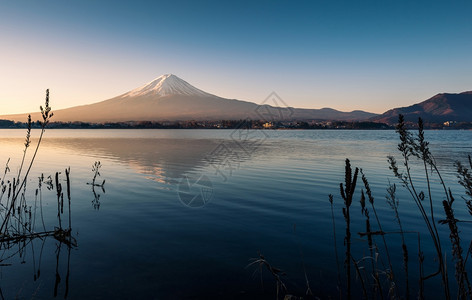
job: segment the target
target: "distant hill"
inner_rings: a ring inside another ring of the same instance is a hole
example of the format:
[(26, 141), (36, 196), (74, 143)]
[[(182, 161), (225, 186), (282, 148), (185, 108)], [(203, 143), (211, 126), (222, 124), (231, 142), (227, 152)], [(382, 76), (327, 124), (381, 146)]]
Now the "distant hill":
[[(156, 121), (219, 120), (257, 119), (280, 120), (326, 120), (349, 121), (362, 121), (376, 116), (376, 114), (361, 111), (343, 112), (328, 108), (318, 109), (308, 109), (288, 108), (280, 104), (278, 108), (270, 105), (259, 105), (251, 102), (219, 97), (205, 92), (193, 86), (173, 74), (167, 74), (159, 77), (149, 83), (114, 98), (97, 103), (58, 110), (54, 110), (53, 121), (72, 122), (76, 121), (97, 123), (110, 122), (143, 121)], [(0, 119), (19, 121), (25, 121), (28, 113), (23, 114), (7, 115), (0, 116)], [(40, 119), (40, 113), (32, 113), (32, 120)], [(51, 105), (54, 109), (54, 101)]]
[(420, 103), (405, 107), (391, 109), (381, 115), (372, 118), (371, 121), (381, 122), (389, 124), (394, 124), (397, 122), (399, 114), (403, 114), (406, 121), (417, 122), (419, 116), (420, 117), (429, 123), (442, 123), (447, 121), (464, 122), (472, 122), (472, 91), (460, 93), (459, 94), (447, 93), (438, 94), (431, 98)]

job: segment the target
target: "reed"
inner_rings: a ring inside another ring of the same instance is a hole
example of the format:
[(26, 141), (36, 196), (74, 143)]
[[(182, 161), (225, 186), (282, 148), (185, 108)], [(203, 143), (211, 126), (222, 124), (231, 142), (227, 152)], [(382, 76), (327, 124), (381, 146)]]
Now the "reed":
[[(393, 156), (388, 156), (389, 167), (409, 193), (414, 201), (427, 228), (437, 254), (438, 267), (437, 271), (426, 276), (422, 280), (426, 280), (440, 274), (444, 290), (444, 295), (447, 300), (451, 298), (445, 259), (443, 252), (439, 235), (435, 222), (433, 203), (433, 198), (431, 192), (431, 185), (428, 166), (435, 170), (445, 190), (447, 190), (431, 154), (427, 143), (424, 138), (423, 122), (420, 117), (418, 124), (418, 134), (416, 138), (407, 129), (402, 115), (399, 115), (399, 120), (395, 130), (399, 134), (400, 140), (398, 147), (403, 159), (404, 170), (401, 172)], [(429, 215), (427, 209), (423, 204), (423, 200), (425, 199), (425, 195), (423, 191), (418, 191), (416, 184), (413, 179), (411, 165), (411, 157), (416, 157), (422, 161), (426, 178), (426, 184), (428, 192), (429, 206)], [(446, 193), (447, 198), (450, 196)]]
[[(22, 264), (25, 262), (27, 247), (31, 246), (34, 273), (33, 277), (34, 281), (38, 280), (41, 274), (41, 264), (44, 246), (47, 239), (51, 237), (58, 242), (56, 254), (56, 280), (54, 293), (56, 297), (60, 280), (59, 271), (59, 261), (62, 245), (66, 245), (68, 251), (67, 262), (67, 270), (65, 286), (65, 298), (67, 297), (69, 288), (70, 260), (70, 249), (77, 246), (76, 239), (72, 237), (70, 168), (65, 170), (65, 178), (61, 177), (60, 172), (56, 172), (54, 179), (50, 176), (46, 177), (42, 173), (38, 179), (33, 201), (27, 198), (27, 183), (31, 182), (29, 176), (37, 156), (46, 129), (53, 115), (49, 102), (49, 90), (46, 90), (45, 107), (40, 107), (42, 119), (40, 123), (40, 135), (29, 160), (27, 160), (27, 154), (32, 145), (31, 135), (32, 123), (31, 116), (28, 116), (26, 134), (23, 152), (17, 173), (9, 177), (11, 172), (8, 159), (1, 178), (0, 187), (0, 249), (3, 253), (0, 257), (0, 267), (11, 266), (10, 259), (19, 256)], [(55, 189), (57, 197), (57, 213), (58, 223), (55, 227), (47, 230), (43, 212), (43, 186), (50, 190)], [(62, 185), (65, 181), (68, 210), (68, 227), (63, 227), (64, 209), (64, 193)], [(35, 256), (34, 240), (40, 240), (42, 243), (38, 265)], [(3, 292), (0, 286), (0, 298), (5, 299)], [(42, 226), (36, 226), (39, 221), (38, 212), (40, 215)], [(30, 295), (33, 299), (40, 287)], [(16, 297), (20, 297), (21, 289)]]
[[(52, 236), (57, 240), (66, 243), (70, 246), (76, 245), (76, 241), (71, 235), (70, 182), (69, 169), (66, 170), (66, 176), (65, 180), (67, 187), (67, 193), (69, 209), (69, 216), (68, 228), (64, 228), (62, 224), (62, 220), (64, 201), (64, 196), (58, 171), (55, 177), (55, 183), (57, 195), (57, 205), (58, 226), (51, 230), (47, 230), (44, 222), (42, 194), (42, 187), (45, 183), (48, 189), (52, 189), (53, 183), (50, 175), (46, 180), (43, 174), (39, 177), (38, 186), (36, 190), (33, 203), (34, 210), (27, 200), (27, 184), (30, 172), (37, 156), (40, 145), (43, 139), (44, 133), (48, 125), (53, 114), (49, 105), (49, 90), (46, 90), (46, 98), (44, 107), (40, 107), (42, 118), (39, 138), (29, 161), (26, 160), (28, 150), (32, 144), (31, 137), (31, 131), (32, 125), (31, 116), (28, 116), (27, 129), (23, 153), (18, 172), (9, 180), (7, 176), (11, 171), (9, 166), (10, 158), (6, 163), (0, 185), (0, 218), (1, 222), (0, 229), (0, 250), (10, 249), (14, 246), (20, 244), (20, 253), (28, 243), (37, 238), (44, 239), (45, 237)], [(39, 199), (39, 204), (42, 226), (42, 231), (36, 231), (36, 220), (38, 201)], [(0, 258), (0, 263), (9, 258)], [(6, 202), (2, 200), (6, 197)]]
[[(399, 205), (399, 200), (396, 195), (397, 187), (395, 183), (389, 183), (387, 189), (386, 202), (392, 210), (399, 230), (387, 232), (383, 229), (381, 216), (377, 213), (373, 193), (366, 176), (360, 168), (364, 188), (360, 193), (360, 211), (365, 220), (365, 232), (358, 233), (361, 238), (366, 237), (366, 242), (370, 256), (365, 256), (358, 261), (353, 258), (351, 244), (352, 240), (351, 235), (351, 209), (357, 176), (357, 167), (353, 177), (349, 159), (346, 159), (345, 176), (345, 183), (340, 183), (340, 194), (344, 201), (342, 211), (345, 222), (346, 233), (344, 238), (345, 252), (346, 286), (346, 299), (352, 298), (351, 265), (354, 266), (360, 289), (364, 298), (397, 298), (409, 299), (412, 294), (411, 290), (409, 268), (409, 253), (407, 245), (407, 234), (417, 234), (419, 276), (418, 280), (417, 295), (419, 299), (424, 299), (424, 282), (438, 276), (442, 283), (444, 294), (443, 299), (452, 299), (448, 275), (446, 256), (438, 229), (437, 224), (448, 226), (453, 259), (455, 263), (455, 277), (457, 284), (457, 299), (472, 299), (472, 290), (466, 269), (467, 260), (472, 253), (472, 244), (471, 240), (465, 255), (460, 234), (459, 223), (472, 223), (471, 221), (459, 220), (455, 217), (454, 208), (454, 198), (452, 192), (446, 185), (429, 148), (429, 144), (425, 138), (424, 128), (422, 119), (418, 119), (418, 130), (415, 135), (407, 129), (403, 116), (401, 114), (396, 128), (400, 141), (397, 148), (400, 153), (402, 166), (398, 164), (394, 156), (388, 156), (389, 168), (410, 196), (416, 206), (434, 247), (437, 265), (437, 271), (425, 275), (425, 258), (422, 248), (420, 234), (415, 230), (405, 230), (400, 218)], [(390, 254), (392, 250), (387, 241), (387, 235), (400, 234), (405, 289), (403, 295), (399, 295), (394, 274), (394, 263)], [(464, 198), (468, 213), (472, 216), (472, 158), (468, 156), (468, 167), (460, 162), (456, 162), (457, 175), (459, 184), (463, 186), (466, 194)], [(413, 159), (420, 163), (424, 177), (424, 183), (413, 177), (414, 169), (418, 164)], [(442, 213), (435, 211), (434, 199), (441, 198), (444, 218), (438, 221), (438, 216)], [(444, 192), (434, 194), (432, 188), (433, 177), (438, 182)], [(384, 291), (380, 274), (384, 274), (389, 283), (388, 294), (384, 296)], [(377, 262), (383, 256), (387, 259), (388, 267), (380, 270)], [(333, 196), (329, 195), (332, 212), (334, 240), (336, 239), (333, 206)], [(375, 242), (375, 238), (380, 236), (383, 245), (381, 253)], [(377, 229), (372, 229), (370, 209), (375, 217)], [(369, 278), (374, 278), (373, 284), (367, 285)], [(372, 293), (368, 293), (368, 285), (372, 288)], [(367, 199), (371, 205), (369, 210), (367, 207)], [(425, 188), (425, 193), (421, 190), (420, 186)], [(371, 272), (366, 271), (369, 265)]]
[(409, 257), (408, 256), (408, 249), (406, 245), (405, 239), (405, 235), (398, 210), (399, 205), (399, 201), (396, 195), (396, 185), (389, 183), (386, 196), (387, 204), (391, 207), (394, 212), (395, 220), (398, 224), (400, 232), (402, 243), (403, 265), (404, 270), (405, 274), (405, 298), (410, 299), (409, 277), (408, 264)]
[(95, 161), (93, 165), (92, 166), (92, 171), (94, 174), (92, 181), (92, 183), (86, 183), (89, 185), (100, 187), (104, 188), (105, 180), (102, 181), (102, 183), (96, 183), (97, 177), (101, 176), (100, 174), (100, 170), (102, 166), (100, 161)]
[(351, 290), (351, 259), (352, 261), (351, 252), (351, 227), (350, 209), (352, 202), (356, 186), (359, 170), (360, 169), (356, 168), (353, 175), (351, 165), (349, 159), (346, 159), (345, 164), (345, 183), (340, 183), (340, 194), (344, 201), (343, 214), (345, 220), (346, 226), (345, 236), (344, 243), (346, 248), (345, 257), (345, 266), (347, 278), (347, 299), (351, 299), (352, 295)]
[(439, 222), (442, 224), (447, 224), (449, 228), (450, 232), (450, 237), (452, 248), (452, 254), (456, 262), (455, 265), (455, 277), (458, 284), (458, 299), (466, 299), (472, 296), (471, 286), (468, 278), (467, 273), (465, 266), (465, 261), (463, 257), (463, 250), (461, 245), (461, 241), (459, 235), (459, 230), (457, 224), (458, 220), (454, 217), (454, 211), (452, 205), (454, 202), (454, 198), (451, 191), (449, 190), (450, 195), (448, 200), (443, 200), (443, 205), (446, 216), (447, 217)]
[(471, 169), (471, 170), (470, 170), (459, 161), (454, 162), (457, 169), (457, 176), (459, 179), (458, 183), (462, 186), (464, 187), (467, 197), (467, 198), (464, 197), (465, 202), (467, 206), (469, 214), (472, 215), (472, 173), (471, 175), (472, 165), (472, 159), (470, 155), (468, 155), (468, 162)]
[[(390, 284), (389, 291), (390, 294), (396, 294), (395, 278), (392, 263), (389, 250), (386, 239), (384, 234), (381, 235), (388, 263), (389, 268), (384, 271)], [(368, 200), (371, 205), (372, 210), (374, 213), (375, 219), (378, 227), (381, 232), (385, 232), (382, 227), (381, 222), (374, 204), (374, 198), (367, 178), (361, 168), (362, 179), (368, 198)], [(369, 249), (372, 245), (372, 235), (369, 234), (368, 237)], [(375, 277), (378, 284), (380, 281), (378, 277), (378, 274), (374, 274), (374, 279)], [(370, 224), (369, 226), (369, 232), (370, 230)], [(362, 200), (362, 194), (361, 197)]]
[(339, 260), (337, 243), (336, 230), (336, 226), (334, 213), (334, 209), (333, 205), (334, 197), (332, 194), (329, 194), (329, 200), (331, 208), (331, 213), (333, 232), (334, 250), (336, 259), (337, 273), (337, 286), (339, 290), (341, 286), (341, 280), (340, 265)]
[(102, 166), (100, 161), (95, 161), (93, 165), (92, 166), (93, 178), (91, 183), (87, 182), (87, 185), (91, 185), (92, 187), (92, 192), (94, 196), (94, 198), (92, 201), (92, 205), (94, 209), (99, 210), (101, 204), (100, 199), (101, 194), (95, 190), (96, 187), (100, 187), (102, 191), (102, 193), (105, 193), (105, 190), (104, 185), (106, 181), (105, 179), (100, 183), (96, 183), (97, 179), (97, 177), (101, 176), (100, 171), (100, 170)]
[[(374, 287), (373, 292), (374, 295), (379, 293), (381, 299), (383, 299), (383, 293), (378, 270), (376, 257), (378, 253), (378, 247), (374, 243), (371, 227), (370, 220), (370, 216), (368, 208), (366, 206), (366, 200), (365, 195), (363, 190), (361, 190), (361, 196), (360, 200), (361, 208), (361, 214), (365, 216), (365, 228), (366, 228), (365, 232), (367, 237), (368, 243), (368, 249), (370, 254), (371, 268), (371, 276), (374, 280), (375, 284), (372, 286)], [(369, 278), (369, 275), (364, 277)]]
[(281, 297), (287, 298), (285, 294), (287, 292), (287, 288), (285, 284), (282, 280), (282, 276), (286, 274), (281, 270), (271, 265), (261, 253), (259, 253), (259, 257), (250, 259), (252, 262), (245, 267), (251, 267), (249, 266), (257, 265), (260, 272), (261, 278), (261, 284), (263, 287), (263, 281), (262, 276), (264, 267), (268, 271), (273, 277), (276, 283), (276, 300), (277, 300)]
[(11, 196), (10, 205), (6, 209), (7, 212), (3, 218), (2, 223), (0, 227), (0, 232), (3, 236), (7, 231), (7, 224), (9, 223), (11, 215), (14, 211), (16, 202), (21, 193), (22, 189), (26, 187), (27, 179), (32, 167), (39, 149), (45, 130), (50, 121), (53, 114), (49, 105), (49, 90), (46, 90), (45, 109), (41, 105), (40, 108), (43, 120), (40, 121), (41, 127), (40, 135), (35, 149), (32, 157), (28, 165), (27, 171), (22, 176), (22, 171), (25, 160), (26, 154), (31, 142), (30, 140), (31, 126), (31, 115), (28, 116), (27, 133), (25, 143), (25, 147), (23, 157), (17, 177), (13, 178), (12, 185), (12, 194), (9, 188), (9, 196)]

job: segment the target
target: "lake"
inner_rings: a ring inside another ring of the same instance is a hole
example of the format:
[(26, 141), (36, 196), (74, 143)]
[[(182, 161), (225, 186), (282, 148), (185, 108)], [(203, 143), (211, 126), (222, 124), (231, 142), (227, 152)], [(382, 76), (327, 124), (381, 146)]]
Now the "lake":
[[(63, 183), (65, 168), (70, 167), (72, 232), (78, 246), (69, 249), (52, 238), (38, 239), (2, 251), (2, 264), (0, 268), (0, 288), (4, 299), (58, 298), (81, 299), (274, 299), (276, 286), (272, 275), (264, 268), (261, 276), (258, 266), (249, 264), (262, 253), (269, 263), (286, 273), (282, 278), (290, 294), (302, 295), (306, 292), (305, 274), (313, 294), (324, 298), (337, 295), (337, 268), (329, 194), (333, 194), (337, 249), (343, 277), (344, 237), (343, 201), (339, 192), (339, 184), (344, 181), (345, 158), (349, 158), (353, 167), (362, 168), (371, 185), (378, 213), (385, 231), (399, 231), (393, 212), (384, 199), (388, 182), (396, 183), (400, 217), (405, 231), (419, 232), (425, 259), (425, 273), (434, 272), (436, 265), (431, 239), (412, 199), (388, 168), (387, 155), (393, 155), (401, 162), (397, 149), (398, 137), (394, 131), (328, 130), (296, 131), (244, 130), (78, 130), (55, 129), (47, 130), (28, 180), (26, 198), (33, 207), (39, 176), (53, 177), (57, 171)], [(427, 131), (426, 135), (440, 172), (456, 197), (455, 210), (457, 219), (471, 220), (463, 200), (464, 190), (457, 184), (454, 163), (457, 159), (465, 162), (472, 152), (472, 131)], [(25, 130), (1, 129), (0, 134), (0, 163), (2, 168), (9, 158), (10, 178), (18, 172), (23, 153)], [(367, 255), (366, 239), (358, 236), (357, 232), (366, 230), (359, 202), (362, 182), (359, 178), (352, 208), (353, 255), (359, 260)], [(42, 205), (45, 228), (53, 228), (57, 223), (56, 191), (42, 185)], [(410, 257), (410, 293), (416, 296), (418, 279), (417, 234), (407, 238)], [(397, 276), (402, 279), (402, 256), (400, 235), (386, 235)], [(455, 291), (454, 269), (447, 225), (438, 225), (444, 250), (447, 254), (451, 289)], [(441, 202), (445, 196), (434, 176), (433, 198), (438, 220), (444, 217)], [(440, 277), (426, 281), (426, 296), (435, 296), (442, 292)], [(97, 182), (105, 180), (104, 189), (88, 185), (93, 179), (92, 165), (99, 160), (101, 166)], [(467, 249), (472, 236), (471, 226), (461, 222), (460, 227), (463, 247)], [(414, 178), (424, 190), (424, 172), (419, 164), (413, 166)], [(363, 296), (354, 278), (355, 299)], [(398, 294), (404, 293), (403, 279), (398, 281)], [(38, 209), (35, 228), (42, 228)], [(34, 148), (30, 147), (26, 155), (29, 159)], [(33, 138), (37, 138), (39, 132), (33, 129)], [(373, 230), (378, 227), (371, 219)], [(381, 238), (375, 239), (381, 248)]]

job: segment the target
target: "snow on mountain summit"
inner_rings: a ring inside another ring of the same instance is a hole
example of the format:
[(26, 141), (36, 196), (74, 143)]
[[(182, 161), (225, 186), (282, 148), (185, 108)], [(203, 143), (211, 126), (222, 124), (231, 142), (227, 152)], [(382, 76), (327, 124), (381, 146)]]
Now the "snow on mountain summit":
[(165, 74), (142, 86), (132, 90), (122, 96), (122, 98), (127, 97), (152, 96), (157, 96), (159, 97), (171, 95), (184, 95), (188, 96), (213, 97), (215, 96), (198, 89), (187, 82), (172, 74)]

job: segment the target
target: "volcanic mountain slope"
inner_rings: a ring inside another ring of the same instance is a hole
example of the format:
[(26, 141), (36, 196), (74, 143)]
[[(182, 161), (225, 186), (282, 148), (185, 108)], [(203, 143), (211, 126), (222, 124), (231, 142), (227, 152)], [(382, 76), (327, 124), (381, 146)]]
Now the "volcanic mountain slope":
[[(152, 121), (219, 120), (234, 120), (250, 118), (258, 119), (258, 113), (276, 120), (285, 119), (308, 120), (365, 120), (374, 116), (374, 114), (361, 111), (343, 112), (328, 108), (320, 109), (307, 109), (285, 108), (283, 115), (278, 107), (267, 105), (261, 106), (251, 102), (222, 98), (205, 92), (193, 86), (173, 74), (167, 74), (159, 77), (149, 83), (114, 98), (93, 104), (73, 107), (68, 109), (54, 110), (54, 116), (53, 121), (72, 122), (77, 121), (98, 123), (109, 122), (134, 121)], [(0, 119), (19, 121), (26, 120), (27, 113), (14, 115), (0, 116)], [(32, 120), (40, 119), (39, 113), (32, 113)]]
[(372, 118), (373, 121), (383, 122), (390, 124), (395, 124), (398, 120), (398, 115), (403, 114), (406, 121), (417, 122), (420, 116), (425, 122), (436, 123), (441, 123), (446, 121), (467, 122), (472, 122), (472, 91), (457, 94), (445, 93), (438, 94), (429, 99), (417, 104), (411, 106), (391, 109), (383, 114)]

